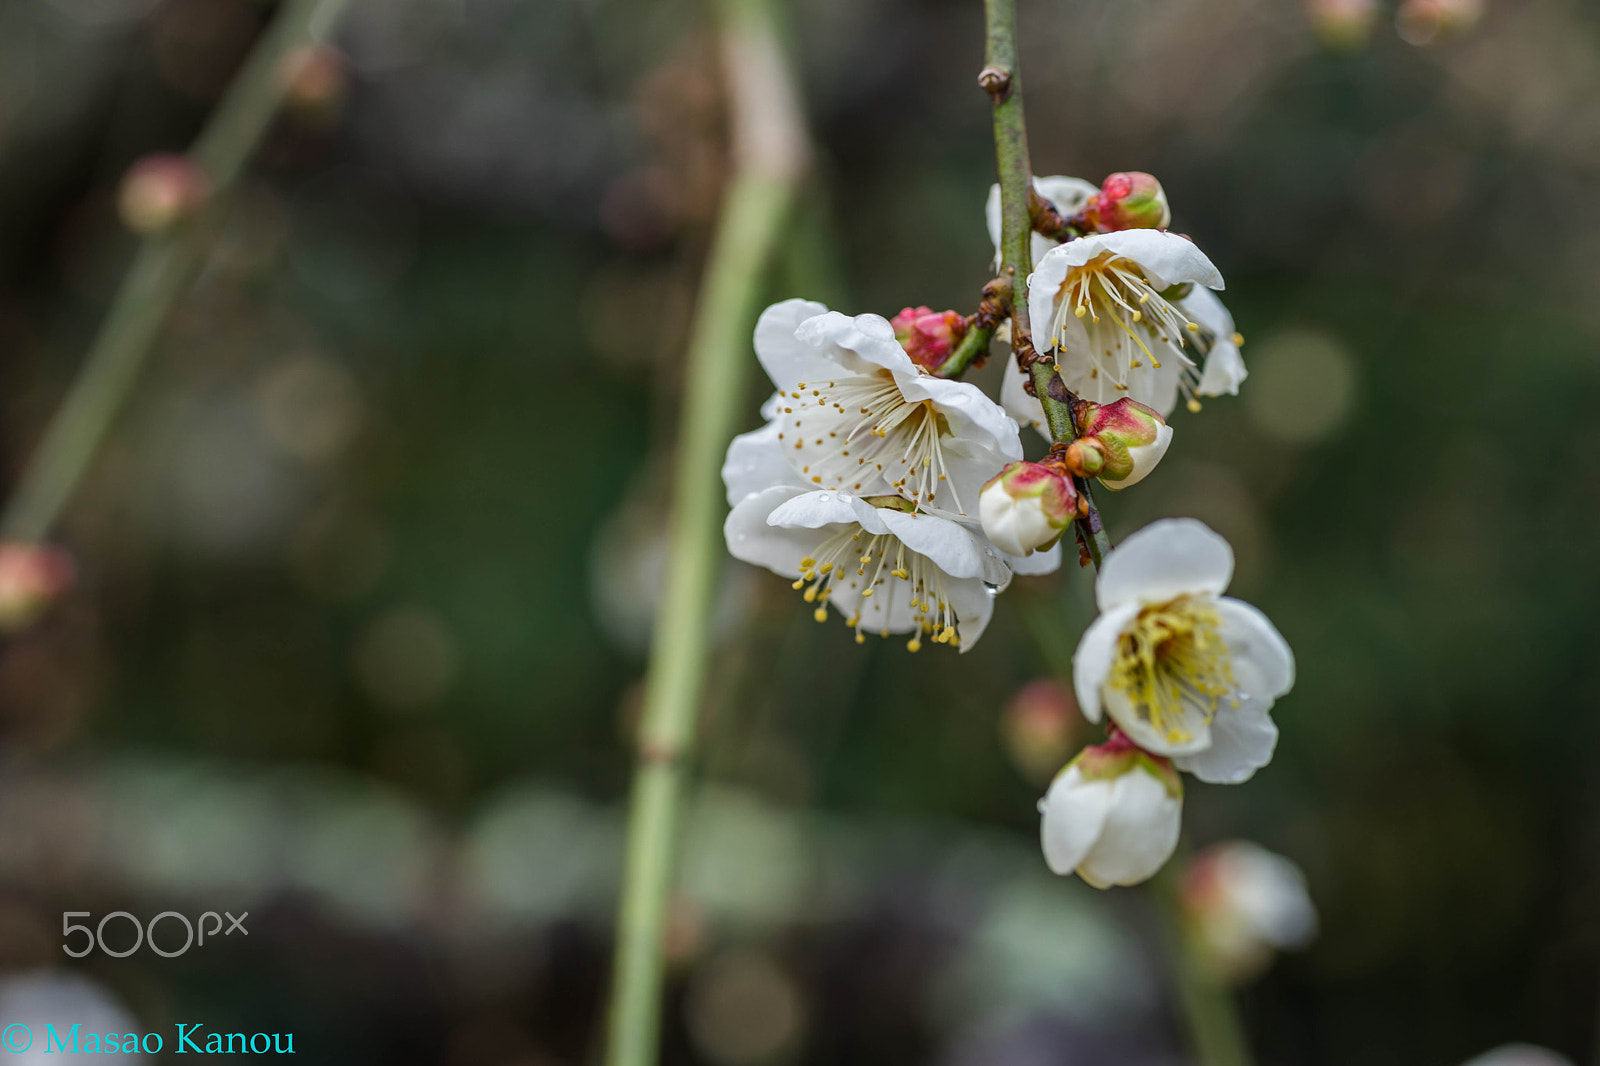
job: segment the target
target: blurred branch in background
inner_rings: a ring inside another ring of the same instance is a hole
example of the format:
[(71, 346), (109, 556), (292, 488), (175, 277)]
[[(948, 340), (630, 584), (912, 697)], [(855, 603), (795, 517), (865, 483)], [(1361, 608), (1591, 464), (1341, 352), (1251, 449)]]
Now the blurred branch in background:
[(721, 491), (718, 469), (744, 389), (749, 334), (767, 268), (806, 163), (805, 132), (792, 70), (780, 44), (773, 0), (721, 0), (722, 52), (731, 112), (733, 169), (710, 252), (690, 338), (685, 395), (680, 422), (668, 561), (647, 676), (629, 818), (607, 1036), (606, 1062), (612, 1066), (649, 1066), (657, 1057), (666, 905), (673, 876), (688, 758), (692, 749), (709, 645), (710, 607), (720, 566)]
[[(198, 269), (207, 246), (202, 219), (188, 219), (165, 231), (151, 234), (142, 245), (80, 370), (0, 519), (0, 538), (34, 543), (46, 538), (123, 403), (167, 315)], [(349, 0), (286, 0), (271, 26), (264, 33), (189, 154), (189, 161), (197, 168), (207, 196), (216, 197), (231, 186), (262, 139), (290, 86), (286, 64), (297, 50), (327, 37)]]

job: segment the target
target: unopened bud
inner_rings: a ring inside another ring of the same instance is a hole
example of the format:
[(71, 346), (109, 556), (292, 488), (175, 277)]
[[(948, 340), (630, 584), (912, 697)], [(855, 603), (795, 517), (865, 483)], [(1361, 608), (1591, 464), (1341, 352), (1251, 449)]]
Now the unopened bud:
[(1432, 44), (1440, 40), (1465, 34), (1477, 25), (1484, 12), (1483, 0), (1403, 0), (1396, 13), (1396, 26), (1399, 36), (1409, 44), (1421, 46)]
[(1043, 784), (1051, 778), (1077, 742), (1082, 722), (1071, 686), (1053, 679), (1038, 679), (1027, 683), (1014, 695), (1002, 712), (1000, 724), (1004, 746), (1015, 767), (1027, 781)]
[(1376, 0), (1306, 0), (1306, 14), (1313, 31), (1326, 47), (1339, 52), (1354, 52), (1365, 46), (1369, 41), (1378, 12)]
[(1078, 495), (1070, 477), (1045, 465), (1024, 461), (1017, 461), (1009, 464), (983, 487), (979, 500), (979, 510), (984, 534), (1002, 551), (1015, 556), (1026, 556), (1055, 542), (1078, 514)]
[(196, 165), (185, 156), (173, 154), (153, 154), (140, 159), (127, 171), (119, 191), (119, 211), (123, 222), (131, 230), (143, 236), (164, 232), (193, 215), (204, 205), (209, 194), (209, 183)]
[(965, 318), (956, 311), (936, 312), (924, 305), (914, 308), (905, 308), (890, 321), (897, 339), (914, 362), (931, 371), (942, 365), (966, 333), (968, 328)]
[(1066, 467), (1079, 476), (1099, 478), (1107, 487), (1120, 490), (1139, 482), (1154, 469), (1166, 452), (1172, 437), (1172, 429), (1155, 410), (1128, 397), (1106, 405), (1087, 404), (1078, 417), (1083, 435), (1069, 445), (1063, 454)]
[(72, 585), (76, 570), (70, 555), (62, 549), (51, 546), (14, 543), (0, 544), (0, 632), (15, 633), (28, 627)]
[(327, 122), (336, 115), (344, 100), (348, 85), (347, 67), (344, 58), (337, 50), (326, 45), (302, 45), (290, 51), (281, 62), (280, 74), (284, 87), (284, 102), (286, 109), (301, 119), (317, 123)]
[(1119, 172), (1106, 177), (1099, 193), (1092, 197), (1084, 210), (1085, 217), (1101, 232), (1141, 228), (1165, 229), (1170, 223), (1170, 210), (1164, 189), (1154, 176), (1143, 172)]
[(1304, 875), (1292, 861), (1246, 841), (1231, 841), (1213, 845), (1193, 857), (1180, 882), (1179, 903), (1200, 958), (1224, 979), (1237, 982), (1251, 979), (1267, 967), (1278, 951), (1305, 947), (1316, 935), (1318, 920)]

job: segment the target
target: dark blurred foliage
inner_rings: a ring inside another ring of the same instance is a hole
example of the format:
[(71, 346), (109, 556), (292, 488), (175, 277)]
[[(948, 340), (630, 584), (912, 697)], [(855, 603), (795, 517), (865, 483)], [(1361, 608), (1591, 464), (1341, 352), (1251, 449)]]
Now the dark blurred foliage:
[[(719, 77), (705, 13), (695, 4), (553, 0), (367, 0), (342, 33), (349, 83), (337, 112), (285, 117), (229, 206), (215, 251), (65, 522), (82, 585), (42, 626), (1, 650), (0, 962), (18, 972), (56, 961), (58, 911), (256, 908), (250, 941), (173, 961), (143, 955), (86, 966), (153, 1029), (181, 1016), (297, 1034), (314, 1062), (576, 1065), (594, 1053), (630, 717), (653, 602), (682, 339), (723, 171)], [(1176, 449), (1149, 482), (1104, 502), (1114, 538), (1159, 515), (1194, 514), (1231, 538), (1240, 558), (1235, 590), (1275, 619), (1300, 660), (1276, 760), (1244, 788), (1189, 788), (1189, 838), (1253, 837), (1305, 866), (1324, 922), (1321, 940), (1242, 993), (1263, 1063), (1451, 1064), (1512, 1038), (1592, 1057), (1600, 997), (1600, 629), (1591, 613), (1600, 597), (1600, 313), (1600, 19), (1571, 0), (1495, 0), (1472, 33), (1418, 49), (1379, 25), (1363, 51), (1326, 53), (1295, 6), (1259, 0), (1086, 0), (1022, 5), (1024, 83), (1037, 173), (1156, 172), (1176, 218), (1224, 270), (1252, 374), (1241, 395), (1176, 417)], [(677, 922), (668, 1058), (678, 1063), (1165, 1063), (1183, 1061), (1149, 898), (1048, 879), (1032, 842), (1038, 786), (1007, 762), (1001, 712), (1021, 684), (1066, 663), (1090, 606), (1090, 576), (1073, 570), (1008, 592), (983, 643), (961, 657), (819, 627), (771, 574), (729, 572), (707, 719), (706, 793)], [(84, 351), (133, 245), (115, 221), (116, 181), (140, 155), (185, 148), (272, 9), (253, 0), (14, 0), (0, 8), (0, 454), (13, 481)], [(993, 171), (978, 3), (806, 0), (788, 7), (820, 164), (783, 245), (773, 294), (818, 297), (852, 311), (974, 305), (990, 254), (980, 211)]]

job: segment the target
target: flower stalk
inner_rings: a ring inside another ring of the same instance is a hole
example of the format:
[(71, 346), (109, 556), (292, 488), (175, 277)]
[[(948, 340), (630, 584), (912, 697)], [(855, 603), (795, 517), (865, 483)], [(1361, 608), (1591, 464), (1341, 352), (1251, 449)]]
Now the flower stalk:
[(778, 39), (772, 0), (722, 0), (722, 44), (732, 106), (734, 166), (714, 236), (690, 339), (675, 475), (675, 494), (669, 528), (670, 549), (647, 675), (630, 807), (604, 1059), (607, 1066), (651, 1066), (657, 1061), (665, 920), (679, 840), (683, 798), (710, 645), (710, 616), (720, 561), (718, 530), (722, 515), (718, 466), (744, 394), (747, 341), (764, 275), (806, 163), (805, 140), (792, 76)]
[[(143, 241), (85, 360), (0, 519), (0, 539), (33, 544), (46, 538), (82, 477), (130, 391), (167, 316), (196, 273), (208, 247), (204, 213)], [(328, 37), (348, 0), (288, 0), (253, 50), (188, 155), (213, 198), (230, 188), (264, 136), (289, 87), (282, 74), (284, 60), (293, 50)]]
[[(1034, 228), (1032, 174), (1024, 114), (1018, 57), (1015, 0), (985, 0), (986, 32), (985, 66), (978, 80), (993, 102), (993, 121), (1001, 202), (1001, 275), (1011, 286), (1012, 350), (1041, 404), (1054, 441), (1068, 444), (1080, 434), (1072, 411), (1075, 398), (1063, 385), (1052, 361), (1037, 354), (1032, 343), (1028, 307), (1027, 279), (1032, 267), (1031, 239)], [(1086, 514), (1075, 523), (1082, 561), (1099, 567), (1110, 547), (1088, 480), (1078, 479), (1079, 497), (1087, 502)]]

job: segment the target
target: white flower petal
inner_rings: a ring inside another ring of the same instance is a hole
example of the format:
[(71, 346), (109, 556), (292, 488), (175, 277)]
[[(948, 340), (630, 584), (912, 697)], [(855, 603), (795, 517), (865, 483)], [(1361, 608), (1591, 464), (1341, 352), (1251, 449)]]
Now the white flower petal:
[(895, 375), (903, 396), (910, 402), (931, 400), (950, 423), (950, 436), (973, 453), (980, 451), (1000, 458), (994, 470), (1022, 456), (1018, 425), (1004, 410), (973, 384), (913, 373), (905, 376)]
[(730, 444), (722, 470), (729, 506), (735, 505), (747, 495), (780, 485), (791, 485), (802, 491), (784, 453), (782, 443), (776, 438), (781, 429), (777, 423), (770, 422), (759, 429), (737, 436)]
[(779, 574), (792, 578), (800, 577), (799, 561), (815, 547), (818, 538), (814, 530), (770, 526), (768, 522), (770, 514), (800, 491), (792, 487), (776, 486), (747, 496), (736, 502), (724, 525), (725, 540), (730, 554), (743, 561), (768, 568)]
[(1166, 708), (1165, 731), (1140, 716), (1135, 706), (1125, 693), (1112, 686), (1103, 686), (1101, 691), (1104, 713), (1140, 747), (1155, 754), (1171, 757), (1187, 755), (1206, 750), (1212, 743), (1212, 728), (1207, 720), (1214, 710), (1208, 701), (1203, 702), (1197, 698), (1181, 700), (1179, 712), (1175, 716), (1170, 708)]
[[(1184, 373), (1194, 363), (1179, 349), (1170, 346), (1162, 357), (1160, 368), (1149, 364), (1126, 369), (1126, 390), (1117, 388), (1118, 359), (1114, 356), (1106, 356), (1103, 350), (1094, 351), (1086, 335), (1081, 342), (1066, 340), (1058, 357), (1058, 368), (1065, 386), (1088, 402), (1108, 404), (1127, 397), (1154, 409), (1164, 417), (1168, 417), (1176, 406)], [(1075, 324), (1080, 332), (1083, 326), (1072, 318), (1068, 328)], [(1141, 326), (1137, 327), (1148, 339), (1149, 333)]]
[[(829, 374), (838, 375), (841, 369), (854, 374), (869, 374), (875, 369), (888, 369), (899, 380), (902, 374), (915, 377), (919, 371), (895, 337), (893, 328), (886, 319), (872, 313), (850, 317), (834, 311), (805, 320), (796, 331), (797, 339), (834, 365)], [(820, 379), (827, 375), (812, 374), (809, 378), (791, 378), (790, 381)], [(780, 389), (786, 383), (778, 382)]]
[(1128, 448), (1134, 467), (1132, 474), (1120, 481), (1101, 480), (1103, 485), (1112, 490), (1120, 490), (1131, 486), (1141, 481), (1153, 471), (1169, 448), (1173, 434), (1172, 426), (1162, 423), (1157, 432), (1157, 441), (1147, 445), (1138, 445)]
[(768, 519), (768, 524), (777, 527), (816, 529), (829, 525), (859, 523), (868, 533), (883, 534), (888, 531), (881, 518), (883, 512), (849, 493), (840, 491), (810, 491), (794, 495), (774, 508)]
[(877, 510), (885, 529), (897, 537), (910, 549), (926, 557), (946, 573), (956, 578), (975, 578), (983, 582), (1002, 587), (1009, 582), (1011, 573), (997, 549), (968, 527), (950, 519), (928, 514), (910, 514), (887, 508)]
[(1195, 390), (1200, 396), (1237, 395), (1239, 386), (1248, 375), (1239, 348), (1234, 342), (1235, 328), (1234, 320), (1221, 301), (1211, 290), (1196, 285), (1189, 294), (1176, 302), (1177, 307), (1190, 319), (1203, 327), (1215, 337), (1212, 347), (1206, 357), (1202, 373)]
[(1111, 802), (1100, 836), (1078, 868), (1079, 875), (1096, 887), (1136, 884), (1147, 880), (1159, 871), (1175, 850), (1181, 826), (1181, 799), (1170, 794), (1165, 783), (1144, 768), (1136, 767), (1113, 781)]
[(1128, 537), (1107, 556), (1096, 585), (1097, 602), (1102, 610), (1123, 603), (1161, 604), (1182, 595), (1221, 594), (1232, 577), (1233, 552), (1225, 539), (1194, 518), (1157, 520)]
[(1108, 607), (1092, 622), (1081, 638), (1073, 659), (1073, 683), (1081, 712), (1090, 722), (1099, 722), (1102, 715), (1102, 692), (1118, 651), (1122, 633), (1141, 610), (1139, 603), (1127, 603)]
[(1267, 710), (1252, 708), (1247, 702), (1236, 709), (1224, 704), (1213, 719), (1210, 730), (1210, 746), (1204, 750), (1174, 758), (1174, 765), (1211, 784), (1236, 784), (1244, 782), (1270, 761), (1279, 735), (1277, 728)]
[(1193, 241), (1169, 231), (1150, 229), (1129, 229), (1079, 238), (1054, 247), (1047, 257), (1059, 259), (1063, 267), (1061, 271), (1064, 280), (1066, 270), (1087, 264), (1105, 252), (1137, 263), (1154, 288), (1161, 289), (1188, 282), (1214, 289), (1224, 288), (1223, 278), (1215, 266)]
[(1078, 766), (1073, 764), (1056, 776), (1041, 803), (1041, 844), (1047, 864), (1055, 874), (1071, 875), (1083, 861), (1100, 836), (1109, 812), (1112, 796), (1112, 783), (1104, 781), (1085, 781)]
[(1265, 615), (1252, 605), (1232, 597), (1220, 597), (1216, 605), (1222, 624), (1221, 635), (1233, 659), (1239, 696), (1264, 709), (1271, 706), (1273, 701), (1290, 691), (1294, 683), (1295, 665), (1292, 651), (1286, 641)]
[(754, 332), (754, 347), (758, 359), (774, 384), (781, 389), (793, 383), (838, 372), (836, 367), (813, 346), (802, 343), (795, 333), (804, 321), (826, 313), (828, 309), (820, 303), (799, 299), (790, 299), (770, 306), (760, 316)]

